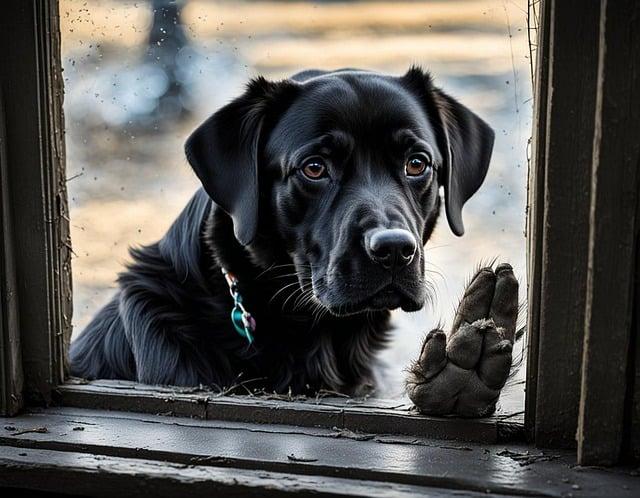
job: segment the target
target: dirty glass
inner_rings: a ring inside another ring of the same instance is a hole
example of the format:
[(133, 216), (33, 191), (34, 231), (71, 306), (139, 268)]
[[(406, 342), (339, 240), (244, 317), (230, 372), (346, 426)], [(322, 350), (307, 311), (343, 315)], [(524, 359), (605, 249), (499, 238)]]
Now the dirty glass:
[(63, 47), (68, 182), (73, 240), (74, 335), (78, 334), (93, 315), (115, 292), (115, 277), (128, 257), (127, 248), (159, 239), (199, 185), (183, 156), (183, 143), (190, 131), (214, 110), (238, 94), (248, 78), (258, 75), (279, 79), (310, 66), (322, 68), (358, 67), (402, 75), (412, 63), (430, 69), (438, 84), (486, 119), (497, 132), (491, 168), (482, 189), (465, 206), (466, 234), (461, 238), (454, 237), (443, 219), (427, 247), (427, 270), (437, 290), (436, 302), (413, 315), (394, 311), (395, 331), (389, 348), (381, 357), (388, 365), (386, 397), (402, 395), (403, 367), (416, 356), (425, 332), (439, 323), (449, 323), (465, 282), (477, 264), (497, 258), (511, 262), (525, 290), (525, 217), (528, 140), (530, 136), (532, 107), (526, 0), (342, 1), (182, 1), (60, 0)]

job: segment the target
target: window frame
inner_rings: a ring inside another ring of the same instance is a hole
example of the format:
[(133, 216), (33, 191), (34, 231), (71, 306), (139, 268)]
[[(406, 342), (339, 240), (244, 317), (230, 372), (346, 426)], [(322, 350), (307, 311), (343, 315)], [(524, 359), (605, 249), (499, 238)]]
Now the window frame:
[[(63, 100), (58, 1), (49, 0), (12, 6), (6, 18), (18, 17), (22, 22), (12, 24), (5, 32), (6, 41), (30, 38), (32, 43), (21, 44), (21, 51), (9, 60), (9, 74), (17, 75), (4, 80), (6, 117), (18, 120), (18, 127), (12, 122), (13, 136), (6, 136), (10, 154), (2, 162), (2, 171), (12, 180), (6, 184), (5, 201), (28, 196), (30, 212), (15, 213), (8, 206), (3, 211), (8, 217), (2, 229), (15, 235), (9, 247), (18, 248), (12, 256), (3, 258), (13, 283), (24, 282), (25, 286), (17, 286), (18, 302), (2, 303), (18, 320), (0, 330), (6, 337), (4, 342), (16, 344), (23, 358), (7, 362), (2, 372), (3, 380), (16, 383), (11, 392), (18, 396), (18, 403), (3, 403), (2, 414), (15, 414), (24, 406), (56, 404), (79, 407), (95, 407), (152, 413), (173, 411), (188, 416), (250, 422), (279, 423), (331, 427), (336, 426), (352, 430), (428, 436), (488, 443), (510, 440), (522, 440), (524, 424), (521, 394), (503, 395), (502, 404), (508, 407), (492, 417), (470, 420), (424, 416), (397, 401), (349, 400), (330, 398), (290, 401), (254, 396), (223, 397), (212, 391), (187, 394), (181, 388), (141, 387), (132, 382), (115, 384), (102, 381), (88, 383), (66, 377), (64, 352), (71, 335), (71, 248), (65, 174)], [(39, 223), (38, 238), (34, 240), (32, 230), (21, 221), (28, 216)], [(19, 74), (31, 83), (19, 103), (16, 94), (26, 87), (17, 85)], [(10, 364), (23, 374), (24, 388), (19, 383), (21, 379), (7, 368)], [(38, 292), (27, 291), (26, 282), (37, 282)], [(46, 314), (28, 313), (28, 309), (47, 309)], [(25, 186), (36, 183), (38, 189), (30, 191)], [(19, 397), (23, 391), (26, 397), (23, 404)], [(40, 154), (29, 154), (36, 149)]]
[(639, 101), (640, 87), (639, 67), (640, 39), (634, 34), (640, 26), (640, 5), (631, 1), (541, 0), (534, 99), (533, 157), (530, 166), (527, 227), (528, 245), (528, 362), (525, 411), (525, 422), (529, 440), (542, 447), (576, 448), (579, 465), (613, 465), (624, 459), (640, 459), (640, 343), (637, 315), (640, 305), (640, 229), (639, 194), (640, 144), (628, 135), (640, 129)]
[(62, 104), (64, 95), (60, 49), (58, 1), (48, 1), (10, 2), (0, 24), (0, 39), (5, 47), (3, 69), (0, 73), (3, 130), (1, 163), (2, 177), (2, 232), (4, 236), (5, 250), (0, 272), (3, 278), (2, 313), (2, 343), (6, 345), (2, 372), (3, 386), (7, 387), (1, 408), (3, 413), (15, 413), (25, 403), (50, 404), (52, 389), (63, 381), (65, 366), (64, 352), (70, 340), (72, 310), (71, 281), (71, 249), (66, 191), (64, 125)]
[[(617, 123), (611, 113), (615, 105), (633, 100), (636, 80), (626, 86), (619, 101), (614, 96), (614, 83), (621, 83), (625, 67), (621, 60), (603, 49), (608, 42), (619, 42), (623, 24), (611, 2), (539, 1), (540, 17), (532, 163), (530, 167), (528, 221), (528, 344), (527, 390), (524, 426), (520, 416), (467, 420), (423, 416), (371, 401), (359, 407), (354, 400), (288, 401), (257, 398), (225, 398), (209, 393), (190, 393), (171, 388), (147, 388), (144, 396), (133, 382), (115, 385), (65, 383), (65, 357), (71, 330), (71, 250), (65, 176), (63, 94), (58, 4), (56, 0), (27, 2), (10, 2), (0, 23), (0, 40), (8, 49), (0, 76), (0, 177), (1, 182), (0, 229), (4, 239), (0, 252), (1, 317), (0, 321), (2, 394), (0, 409), (3, 415), (13, 415), (25, 407), (55, 403), (74, 406), (101, 405), (125, 410), (130, 402), (137, 411), (156, 410), (159, 402), (183, 414), (254, 422), (258, 412), (266, 423), (291, 423), (327, 426), (336, 420), (349, 430), (373, 429), (435, 437), (467, 439), (474, 432), (487, 435), (485, 442), (521, 437), (525, 426), (530, 441), (542, 446), (573, 447), (578, 429), (580, 463), (615, 463), (620, 457), (623, 434), (628, 433), (629, 420), (640, 425), (640, 411), (628, 412), (629, 392), (640, 400), (639, 388), (633, 381), (637, 344), (631, 340), (635, 273), (622, 271), (636, 265), (636, 193), (625, 192), (628, 202), (619, 208), (605, 203), (622, 183), (638, 184), (632, 160), (638, 152), (624, 126), (638, 129), (638, 116), (631, 114)], [(615, 406), (603, 406), (594, 393), (603, 391), (593, 374), (605, 371), (612, 357), (625, 367), (613, 372)], [(610, 280), (596, 263), (617, 249), (623, 244), (616, 276), (625, 295), (618, 302), (611, 294)], [(591, 345), (604, 342), (602, 309), (613, 305), (618, 313), (615, 338), (601, 352)], [(622, 133), (624, 144), (632, 145), (633, 154), (621, 157), (611, 143), (607, 126)], [(602, 165), (623, 161), (625, 167), (611, 182), (604, 181)], [(615, 419), (596, 435), (591, 430), (613, 413)], [(606, 229), (601, 223), (614, 213), (622, 221)], [(577, 105), (590, 119), (569, 120)], [(576, 85), (575, 74), (587, 65), (590, 74)], [(574, 218), (563, 215), (568, 210), (587, 218), (573, 227)], [(576, 172), (584, 176), (578, 185), (567, 183)], [(572, 298), (571, 306), (557, 297), (564, 292)], [(576, 43), (584, 45), (577, 55), (570, 51)], [(624, 0), (630, 9), (639, 10), (632, 0)], [(629, 63), (640, 73), (638, 60)], [(604, 452), (595, 447), (607, 441)], [(587, 14), (575, 18), (577, 8)], [(568, 195), (560, 187), (570, 185)], [(634, 53), (634, 44), (625, 53)]]

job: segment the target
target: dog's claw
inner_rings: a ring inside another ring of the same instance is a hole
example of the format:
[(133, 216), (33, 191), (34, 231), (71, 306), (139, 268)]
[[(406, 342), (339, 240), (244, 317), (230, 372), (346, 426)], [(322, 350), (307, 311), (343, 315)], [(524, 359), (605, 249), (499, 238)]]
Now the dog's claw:
[(478, 271), (468, 286), (455, 316), (453, 329), (447, 342), (444, 332), (437, 330), (430, 332), (425, 339), (420, 356), (410, 369), (407, 379), (407, 393), (418, 409), (424, 413), (434, 415), (456, 415), (468, 417), (487, 416), (494, 412), (501, 390), (509, 375), (512, 358), (512, 347), (518, 311), (518, 283), (509, 264), (501, 264), (496, 267), (495, 271), (490, 268), (483, 268)]

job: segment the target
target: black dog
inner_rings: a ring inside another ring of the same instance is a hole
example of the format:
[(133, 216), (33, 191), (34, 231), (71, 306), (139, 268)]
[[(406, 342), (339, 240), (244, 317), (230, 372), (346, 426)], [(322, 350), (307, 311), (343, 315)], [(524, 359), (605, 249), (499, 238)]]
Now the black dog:
[[(453, 233), (463, 234), (462, 207), (484, 182), (495, 135), (483, 120), (433, 85), (429, 75), (414, 67), (398, 78), (360, 70), (306, 71), (280, 82), (253, 79), (244, 94), (214, 114), (194, 132), (185, 145), (187, 158), (203, 185), (159, 243), (131, 251), (133, 261), (118, 279), (119, 291), (71, 345), (71, 372), (85, 378), (129, 379), (154, 384), (231, 386), (240, 379), (252, 387), (280, 392), (313, 393), (323, 388), (355, 395), (371, 387), (376, 356), (389, 337), (389, 310), (399, 307), (408, 311), (420, 309), (428, 297), (423, 248), (435, 226), (440, 210), (439, 188), (443, 186), (446, 214)], [(252, 318), (234, 309), (230, 286)], [(222, 269), (232, 274), (226, 282)]]

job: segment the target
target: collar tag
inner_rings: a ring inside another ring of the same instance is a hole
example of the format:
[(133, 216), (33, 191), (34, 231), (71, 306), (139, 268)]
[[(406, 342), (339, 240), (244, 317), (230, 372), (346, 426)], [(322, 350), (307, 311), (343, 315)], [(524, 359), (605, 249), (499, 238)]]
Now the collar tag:
[(235, 275), (222, 268), (221, 270), (227, 283), (232, 298), (234, 302), (234, 306), (231, 312), (231, 321), (237, 333), (246, 339), (249, 345), (253, 343), (253, 332), (255, 331), (256, 325), (255, 319), (252, 316), (244, 307), (242, 303), (242, 297), (238, 291), (238, 281)]

